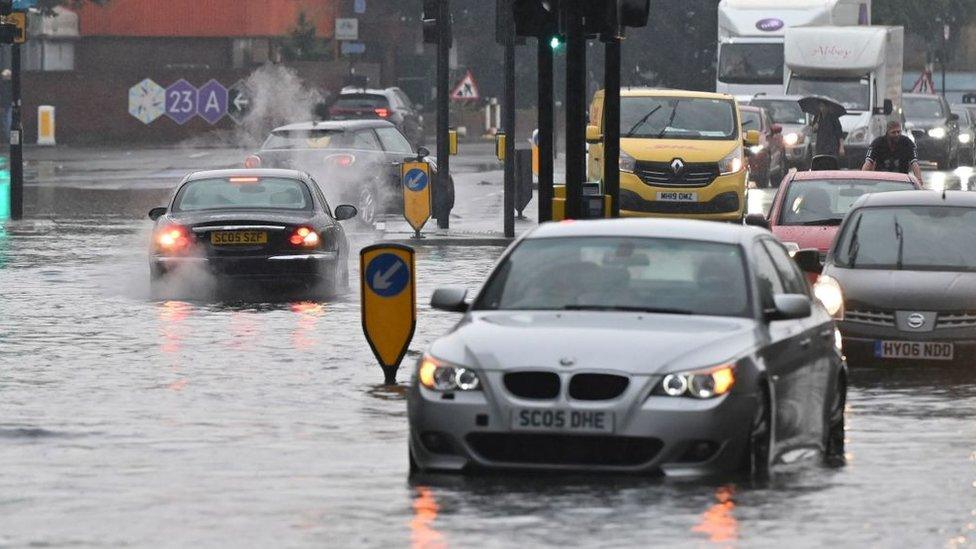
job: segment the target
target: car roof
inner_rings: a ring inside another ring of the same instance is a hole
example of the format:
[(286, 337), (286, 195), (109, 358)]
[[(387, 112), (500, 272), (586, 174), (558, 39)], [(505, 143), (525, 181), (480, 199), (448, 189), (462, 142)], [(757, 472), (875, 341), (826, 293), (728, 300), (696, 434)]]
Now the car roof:
[(852, 170), (825, 170), (821, 171), (798, 171), (794, 173), (793, 181), (830, 180), (842, 180), (859, 179), (870, 180), (903, 181), (910, 182), (911, 180), (908, 175), (898, 172), (866, 171)]
[[(656, 96), (661, 97), (696, 98), (734, 100), (733, 95), (711, 92), (706, 92), (686, 90), (653, 88), (643, 87), (629, 87), (621, 88), (620, 92), (622, 97), (652, 97)], [(605, 92), (601, 89), (596, 94), (602, 97)]]
[(629, 218), (624, 219), (576, 221), (545, 223), (527, 235), (527, 239), (606, 236), (681, 239), (708, 241), (720, 243), (737, 244), (749, 241), (756, 236), (770, 233), (758, 228), (710, 221), (678, 219)]
[(308, 177), (305, 173), (297, 170), (260, 168), (258, 169), (245, 169), (228, 169), (199, 171), (191, 173), (185, 177), (185, 182), (208, 179), (217, 179), (233, 177), (261, 177), (291, 179), (301, 180), (305, 181)]
[(368, 88), (352, 86), (343, 87), (338, 95), (367, 94), (385, 95), (391, 91), (395, 88), (380, 89), (376, 88)]
[(376, 119), (363, 119), (361, 120), (323, 121), (312, 121), (296, 123), (278, 127), (273, 129), (272, 132), (287, 131), (303, 131), (318, 130), (335, 131), (354, 130), (367, 128), (394, 127), (396, 126), (389, 121)]
[(855, 202), (851, 208), (909, 206), (939, 206), (976, 207), (976, 194), (968, 191), (948, 191), (944, 192), (925, 190), (915, 190), (913, 191), (897, 191), (882, 193), (872, 193), (864, 195)]
[(750, 101), (764, 100), (785, 101), (798, 101), (804, 96), (796, 95), (758, 95), (750, 98)]

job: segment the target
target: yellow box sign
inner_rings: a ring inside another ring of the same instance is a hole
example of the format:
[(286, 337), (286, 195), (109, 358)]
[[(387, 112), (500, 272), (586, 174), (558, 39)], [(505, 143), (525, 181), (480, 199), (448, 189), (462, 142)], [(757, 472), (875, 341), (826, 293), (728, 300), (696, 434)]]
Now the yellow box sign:
[(459, 154), (459, 138), (457, 130), (449, 130), (449, 153), (451, 156), (455, 156)]
[(506, 143), (506, 134), (502, 132), (498, 132), (495, 137), (496, 153), (496, 157), (501, 161), (505, 161)]
[(26, 42), (27, 34), (27, 24), (26, 13), (22, 12), (14, 12), (6, 17), (6, 22), (15, 25), (19, 31), (19, 35), (14, 39), (14, 43), (18, 44), (22, 44)]
[(384, 373), (386, 384), (396, 384), (396, 372), (411, 342), (416, 327), (416, 296), (414, 250), (407, 246), (395, 244), (376, 244), (362, 249), (360, 253), (361, 304), (362, 324), (365, 336)]
[(422, 161), (405, 161), (402, 165), (401, 175), (404, 206), (404, 217), (418, 235), (423, 227), (430, 218), (431, 214), (431, 176), (429, 163)]

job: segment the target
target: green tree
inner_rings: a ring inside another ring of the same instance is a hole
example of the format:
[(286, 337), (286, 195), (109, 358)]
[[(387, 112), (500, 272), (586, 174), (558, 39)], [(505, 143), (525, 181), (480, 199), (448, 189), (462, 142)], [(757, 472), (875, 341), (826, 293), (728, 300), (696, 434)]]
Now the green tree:
[(282, 43), (282, 55), (286, 61), (312, 61), (327, 58), (329, 51), (329, 40), (318, 37), (316, 27), (304, 11), (300, 11), (297, 18), (296, 25)]
[(873, 9), (873, 23), (881, 25), (896, 25), (903, 26), (907, 32), (917, 36), (923, 40), (926, 46), (927, 59), (932, 62), (941, 59), (945, 26), (949, 27), (950, 37), (946, 50), (951, 52), (957, 44), (962, 28), (970, 24), (976, 17), (976, 0), (926, 0), (922, 1), (904, 0), (874, 0)]

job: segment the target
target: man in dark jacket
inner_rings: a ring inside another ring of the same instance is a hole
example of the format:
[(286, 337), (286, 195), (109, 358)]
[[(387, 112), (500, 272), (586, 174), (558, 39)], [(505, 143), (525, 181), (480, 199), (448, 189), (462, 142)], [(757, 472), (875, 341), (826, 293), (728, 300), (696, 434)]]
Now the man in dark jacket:
[(917, 156), (917, 152), (915, 144), (912, 140), (902, 134), (902, 127), (899, 121), (890, 121), (887, 126), (886, 134), (876, 139), (871, 143), (862, 171), (887, 171), (913, 174), (918, 181), (922, 183), (922, 176)]
[(827, 105), (821, 105), (819, 113), (814, 117), (813, 128), (816, 134), (815, 155), (829, 155), (839, 158), (845, 154), (843, 143), (843, 132), (839, 117), (832, 113)]

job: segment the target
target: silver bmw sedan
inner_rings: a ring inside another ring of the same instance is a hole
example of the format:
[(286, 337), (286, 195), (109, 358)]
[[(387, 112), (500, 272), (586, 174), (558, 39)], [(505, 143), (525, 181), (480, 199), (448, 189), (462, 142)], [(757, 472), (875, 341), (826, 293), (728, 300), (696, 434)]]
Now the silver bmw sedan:
[(465, 314), (453, 331), (434, 342), (418, 363), (409, 395), (410, 470), (466, 472), (482, 469), (538, 469), (693, 475), (738, 472), (764, 476), (774, 463), (819, 454), (829, 463), (842, 463), (847, 372), (835, 326), (783, 246), (770, 233), (758, 229), (699, 221), (635, 219), (544, 224), (509, 247), (475, 298), (470, 303), (463, 288), (439, 288), (431, 299), (433, 308)]

